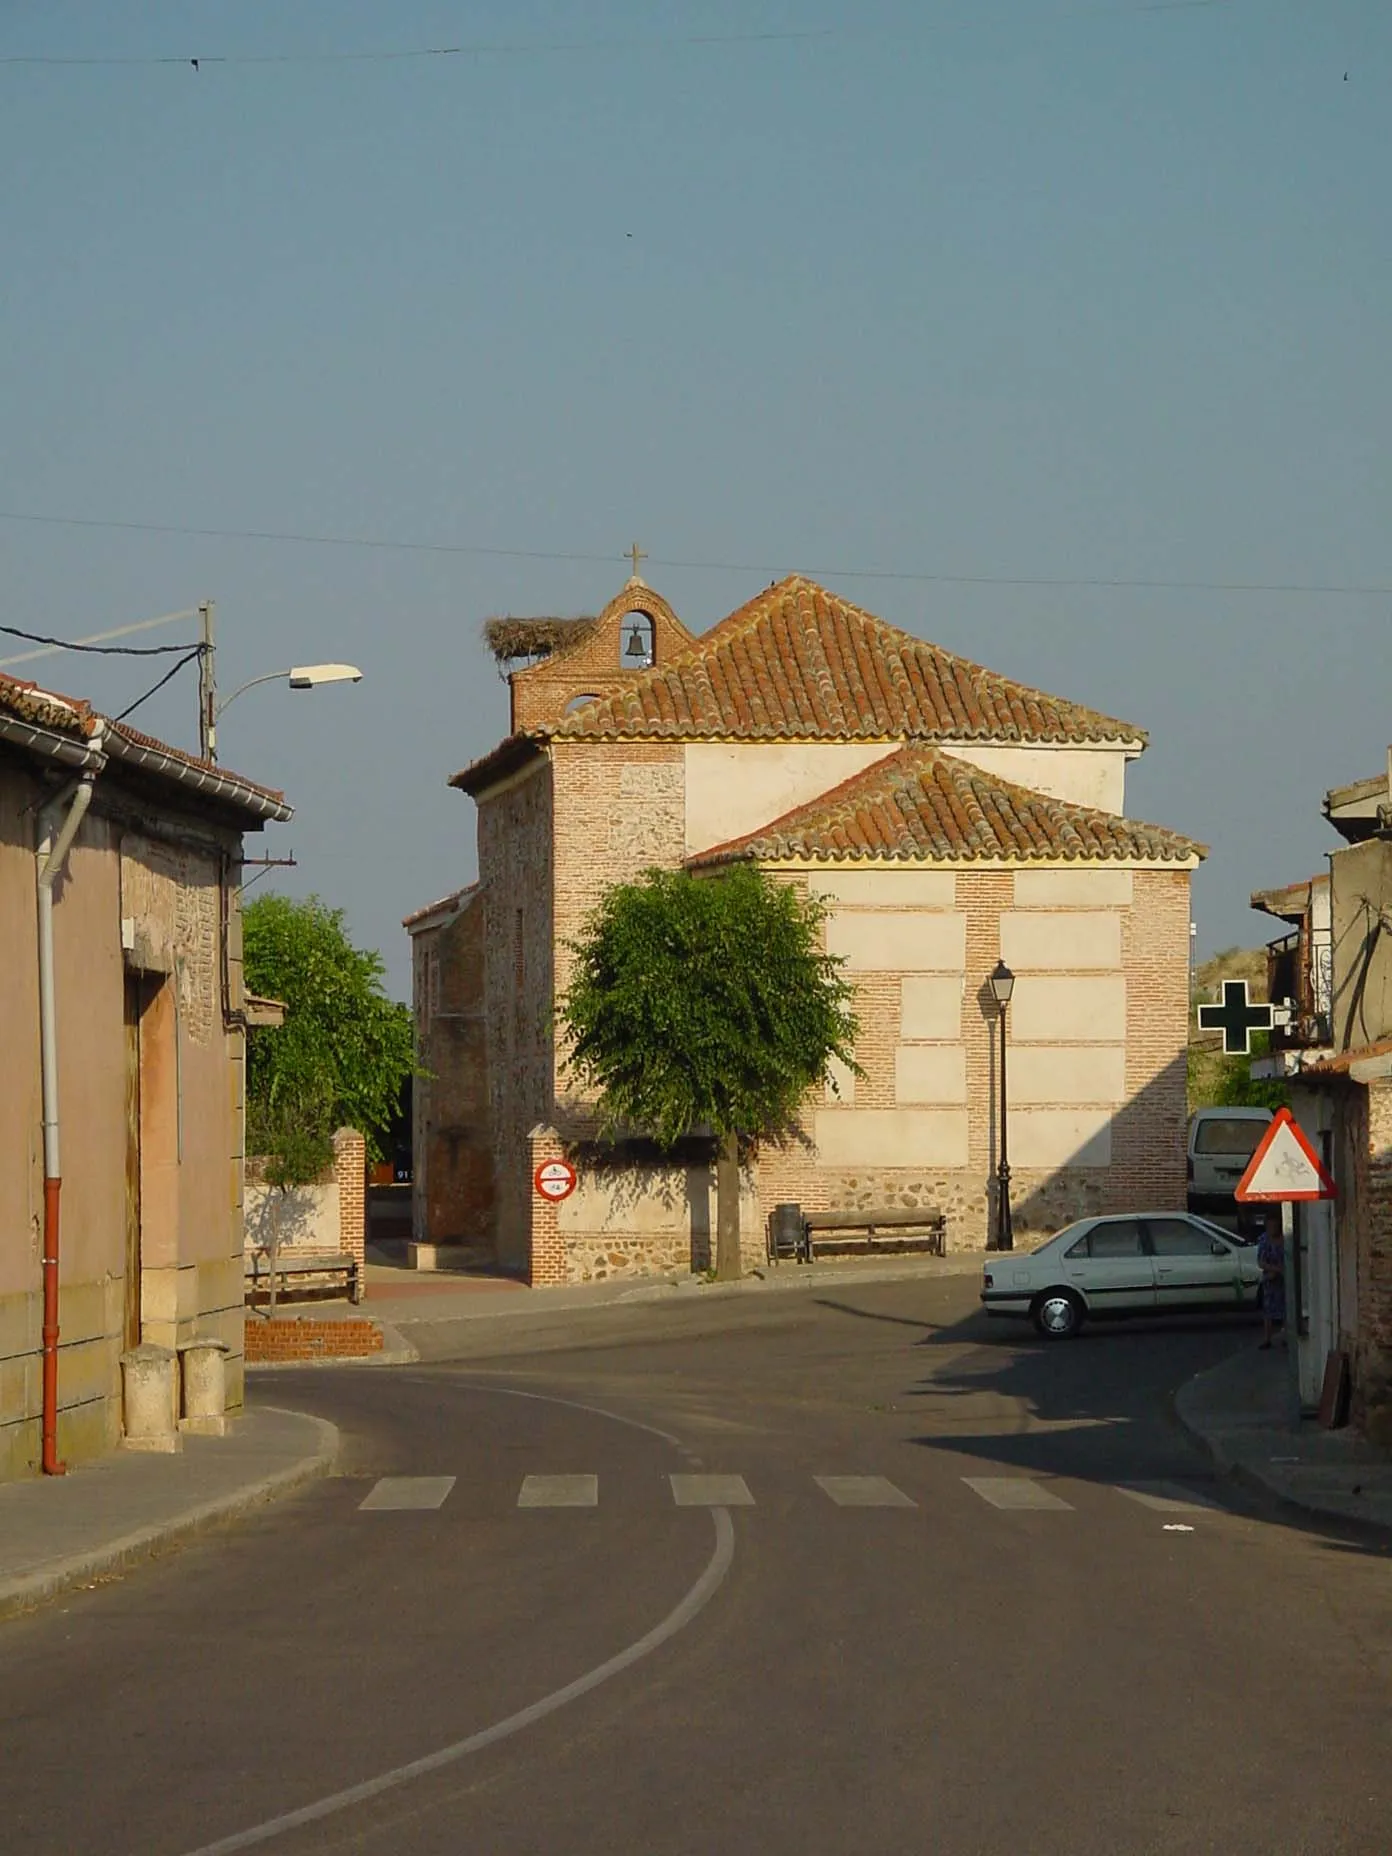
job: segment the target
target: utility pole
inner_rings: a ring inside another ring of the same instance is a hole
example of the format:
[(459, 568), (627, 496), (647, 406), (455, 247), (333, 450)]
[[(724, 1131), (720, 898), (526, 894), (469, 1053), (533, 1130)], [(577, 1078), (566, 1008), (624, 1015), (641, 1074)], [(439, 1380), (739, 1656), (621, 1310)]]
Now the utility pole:
[(216, 761), (215, 613), (215, 601), (208, 600), (201, 603), (198, 609), (202, 631), (199, 668), (199, 741), (201, 758), (208, 761)]

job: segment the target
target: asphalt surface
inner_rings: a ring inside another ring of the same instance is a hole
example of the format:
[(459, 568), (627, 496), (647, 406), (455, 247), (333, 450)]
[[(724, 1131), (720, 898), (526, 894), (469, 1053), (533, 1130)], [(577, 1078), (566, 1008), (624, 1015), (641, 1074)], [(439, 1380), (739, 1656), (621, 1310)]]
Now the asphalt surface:
[[(1360, 1853), (1389, 1848), (1392, 1573), (1386, 1537), (1261, 1506), (1222, 1482), (1170, 1414), (1174, 1388), (1257, 1335), (1223, 1319), (1096, 1330), (1059, 1348), (975, 1313), (972, 1279), (819, 1288), (795, 1296), (416, 1331), (425, 1359), (409, 1369), (261, 1375), (253, 1396), (328, 1417), (344, 1431), (343, 1473), (130, 1576), (0, 1629), (0, 1845), (8, 1856), (187, 1856), (216, 1849), (511, 1856), (932, 1850), (935, 1856)], [(567, 1491), (594, 1506), (518, 1507), (525, 1477), (595, 1477)], [(670, 1477), (726, 1475), (725, 1507), (678, 1506)], [(816, 1477), (883, 1478), (836, 1488), (898, 1506), (837, 1506)], [(372, 1499), (440, 1498), (438, 1507), (362, 1509)], [(404, 1489), (381, 1478), (455, 1479)]]

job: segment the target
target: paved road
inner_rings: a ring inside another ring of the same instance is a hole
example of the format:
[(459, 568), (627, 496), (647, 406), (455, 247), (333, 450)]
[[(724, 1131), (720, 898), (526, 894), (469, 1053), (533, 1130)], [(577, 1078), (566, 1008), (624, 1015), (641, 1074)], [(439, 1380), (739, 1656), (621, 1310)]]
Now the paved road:
[(1334, 1534), (1280, 1512), (1238, 1506), (1168, 1416), (1172, 1387), (1253, 1335), (1214, 1323), (1096, 1332), (1056, 1350), (975, 1314), (971, 1280), (836, 1288), (738, 1303), (618, 1310), (537, 1329), (469, 1324), (471, 1357), (400, 1370), (286, 1374), (258, 1381), (257, 1396), (330, 1416), (349, 1438), (346, 1474), (138, 1574), (0, 1630), (0, 1845), (8, 1856), (183, 1856), (218, 1849), (488, 1856), (923, 1851), (940, 1856), (1386, 1852), (1392, 1795), (1386, 1752), (1392, 1685), (1392, 1567), (1380, 1537)]

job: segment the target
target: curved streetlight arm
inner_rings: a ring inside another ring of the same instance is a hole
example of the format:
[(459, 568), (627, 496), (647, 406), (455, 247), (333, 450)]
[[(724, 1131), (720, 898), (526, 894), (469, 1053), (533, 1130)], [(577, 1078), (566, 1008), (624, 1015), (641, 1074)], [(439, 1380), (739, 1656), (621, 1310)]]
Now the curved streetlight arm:
[(282, 681), (288, 679), (292, 674), (290, 670), (262, 674), (249, 680), (235, 690), (223, 701), (218, 705), (214, 713), (216, 718), (221, 716), (225, 709), (242, 694), (253, 687), (272, 681)]

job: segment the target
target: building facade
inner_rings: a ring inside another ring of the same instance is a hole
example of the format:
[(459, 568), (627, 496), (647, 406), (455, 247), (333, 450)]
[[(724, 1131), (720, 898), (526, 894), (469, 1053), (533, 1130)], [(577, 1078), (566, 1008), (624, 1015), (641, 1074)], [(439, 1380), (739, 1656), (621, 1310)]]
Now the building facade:
[(1292, 1109), (1335, 1182), (1335, 1199), (1298, 1205), (1287, 1212), (1288, 1303), (1293, 1331), (1292, 1368), (1301, 1404), (1308, 1410), (1318, 1406), (1330, 1354), (1344, 1355), (1350, 1369), (1352, 1417), (1371, 1437), (1392, 1444), (1392, 786), (1388, 770), (1327, 793), (1323, 810), (1342, 841), (1330, 854), (1328, 871), (1284, 889), (1253, 894), (1252, 905), (1287, 922), (1293, 931), (1271, 947), (1271, 972), (1283, 982), (1278, 996), (1288, 1001), (1290, 1022), (1273, 1034), (1272, 1056), (1253, 1065), (1254, 1072), (1284, 1078), (1291, 1085)]
[[(946, 1213), (950, 1246), (984, 1243), (997, 1150), (996, 1027), (985, 979), (1000, 957), (1019, 975), (1010, 1012), (1011, 1148), (1018, 1226), (1043, 1233), (1091, 1209), (1184, 1203), (1183, 1137), (1190, 874), (1203, 850), (1185, 837), (1125, 818), (1125, 769), (1146, 743), (1133, 727), (1013, 682), (905, 633), (798, 576), (773, 586), (699, 638), (636, 576), (596, 619), (495, 630), (494, 644), (535, 658), (511, 671), (512, 733), (454, 781), (478, 806), (479, 883), (469, 897), (477, 932), (471, 986), (480, 1006), (471, 1113), (489, 1157), (488, 1218), (496, 1261), (542, 1281), (703, 1266), (709, 1255), (714, 1193), (705, 1156), (643, 1157), (630, 1168), (583, 1163), (596, 1132), (593, 1108), (568, 1075), (553, 1016), (571, 976), (572, 944), (607, 888), (657, 866), (707, 872), (747, 859), (826, 903), (826, 945), (855, 981), (860, 1076), (836, 1075), (805, 1105), (800, 1142), (759, 1152), (745, 1179), (743, 1234), (748, 1258), (762, 1257), (764, 1220), (773, 1203), (793, 1199), (810, 1209), (929, 1205)], [(536, 1198), (531, 1181), (538, 1161), (564, 1151), (582, 1156), (578, 1190), (557, 1207)], [(428, 1165), (417, 1199), (417, 1228), (446, 1238), (442, 1192)], [(416, 917), (418, 1021), (436, 1036), (422, 944), (440, 930)], [(461, 1123), (435, 1085), (420, 1139), (434, 1141), (430, 1127)]]
[[(0, 1011), (5, 1061), (0, 1073), (0, 1478), (32, 1473), (40, 1464), (46, 1420), (58, 1461), (78, 1462), (114, 1447), (122, 1433), (121, 1355), (143, 1341), (173, 1349), (196, 1336), (226, 1343), (229, 1400), (242, 1403), (242, 1093), (246, 1003), (242, 984), (239, 895), (243, 834), (291, 814), (281, 795), (103, 718), (87, 707), (0, 675)], [(57, 1256), (56, 1399), (46, 1407), (44, 1279), (44, 1257)], [(45, 861), (50, 861), (52, 962), (43, 953)], [(52, 1000), (51, 1037), (44, 1027), (44, 996)]]

